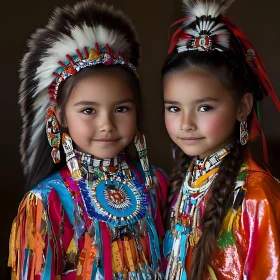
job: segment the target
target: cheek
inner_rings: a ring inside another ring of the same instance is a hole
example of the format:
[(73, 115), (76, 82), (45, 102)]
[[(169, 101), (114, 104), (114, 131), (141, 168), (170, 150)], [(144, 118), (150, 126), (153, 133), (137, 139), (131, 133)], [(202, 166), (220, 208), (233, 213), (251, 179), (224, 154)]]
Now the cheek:
[(207, 121), (202, 122), (201, 126), (206, 133), (211, 134), (218, 135), (226, 133), (230, 133), (234, 124), (235, 124), (235, 118), (234, 120), (231, 116), (225, 115), (214, 115), (216, 116), (209, 117), (207, 120)]
[(132, 114), (126, 116), (122, 118), (119, 118), (118, 123), (119, 121), (119, 123), (118, 127), (121, 128), (124, 133), (128, 135), (132, 135), (134, 136), (136, 132), (137, 128), (137, 118), (136, 113), (132, 113)]
[(66, 116), (66, 119), (69, 132), (72, 137), (79, 137), (79, 135), (86, 135), (90, 133), (91, 133), (94, 128), (94, 126), (92, 120), (89, 119), (91, 118), (85, 119), (87, 118), (82, 118), (78, 115), (73, 114), (69, 116)]
[(176, 118), (168, 113), (166, 113), (165, 116), (165, 125), (169, 135), (170, 135), (171, 139), (172, 138), (175, 136), (177, 129), (176, 130), (177, 124)]

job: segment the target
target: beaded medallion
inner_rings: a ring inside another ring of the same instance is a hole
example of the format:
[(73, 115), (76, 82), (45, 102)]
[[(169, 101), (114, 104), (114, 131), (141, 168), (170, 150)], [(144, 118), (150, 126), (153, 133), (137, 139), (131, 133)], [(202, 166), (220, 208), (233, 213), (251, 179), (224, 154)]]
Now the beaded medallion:
[[(148, 199), (142, 184), (141, 185), (130, 171), (128, 176), (127, 171), (128, 167), (122, 163), (120, 166), (120, 159), (115, 159), (110, 163), (102, 160), (102, 165), (100, 165), (100, 160), (88, 157), (84, 153), (83, 158), (83, 166), (91, 160), (90, 165), (95, 169), (94, 173), (95, 175), (85, 178), (78, 182), (84, 202), (85, 207), (89, 217), (95, 219), (109, 223), (111, 228), (132, 224), (141, 219), (145, 216)], [(92, 176), (95, 180), (89, 180)], [(109, 170), (104, 173), (104, 169)], [(97, 170), (94, 168), (96, 164)], [(90, 170), (87, 166), (86, 170)], [(113, 172), (109, 172), (110, 168)]]

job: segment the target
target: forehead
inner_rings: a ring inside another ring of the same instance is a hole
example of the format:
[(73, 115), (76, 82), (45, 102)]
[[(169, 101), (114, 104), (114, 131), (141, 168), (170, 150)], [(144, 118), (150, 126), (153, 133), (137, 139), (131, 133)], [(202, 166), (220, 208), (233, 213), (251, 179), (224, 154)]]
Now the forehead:
[(74, 101), (78, 99), (88, 99), (97, 101), (101, 102), (102, 101), (112, 102), (130, 98), (133, 99), (133, 93), (131, 89), (126, 82), (117, 75), (112, 74), (108, 73), (94, 73), (94, 75), (91, 75), (80, 80), (75, 86), (70, 98)]
[(190, 68), (185, 70), (177, 71), (172, 72), (165, 77), (163, 86), (164, 88), (164, 97), (170, 99), (175, 98), (194, 99), (213, 98), (218, 99), (231, 98), (231, 94), (225, 89), (220, 81), (213, 75), (210, 72), (196, 68)]

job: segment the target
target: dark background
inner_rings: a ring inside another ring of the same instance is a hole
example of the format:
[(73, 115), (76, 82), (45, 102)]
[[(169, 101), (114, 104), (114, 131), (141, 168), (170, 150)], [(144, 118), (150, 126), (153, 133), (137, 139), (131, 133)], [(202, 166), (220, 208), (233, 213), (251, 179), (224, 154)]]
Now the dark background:
[[(18, 75), (19, 62), (26, 48), (26, 41), (36, 28), (44, 26), (54, 7), (58, 5), (71, 4), (77, 2), (72, 0), (52, 0), (42, 1), (29, 0), (25, 1), (6, 1), (1, 4), (0, 30), (1, 50), (0, 54), (1, 58), (0, 79), (1, 83), (0, 106), (0, 114), (1, 124), (0, 129), (1, 153), (0, 164), (1, 188), (0, 201), (1, 208), (0, 212), (1, 228), (0, 279), (10, 279), (6, 267), (8, 252), (8, 240), (12, 220), (16, 213), (18, 205), (23, 195), (24, 182), (18, 149), (20, 134), (20, 120), (19, 109), (17, 105)], [(144, 131), (147, 138), (150, 161), (170, 172), (171, 164), (170, 143), (164, 127), (160, 71), (162, 65), (168, 49), (168, 28), (171, 23), (183, 16), (181, 12), (181, 2), (177, 0), (144, 0), (140, 1), (130, 0), (110, 0), (106, 1), (124, 10), (132, 19), (138, 31), (142, 47), (142, 57), (140, 73), (143, 90)], [(257, 1), (253, 0), (237, 0), (232, 6), (228, 14), (245, 33), (252, 42), (262, 58), (267, 68), (268, 73), (279, 96), (280, 89), (279, 72), (280, 59), (279, 50), (280, 43), (279, 28), (279, 17), (278, 0)], [(279, 115), (270, 100), (265, 100), (262, 106), (262, 122), (267, 140), (271, 172), (280, 179), (279, 159), (280, 153), (280, 136)], [(255, 157), (260, 160), (262, 156), (261, 143), (256, 143), (253, 148)]]

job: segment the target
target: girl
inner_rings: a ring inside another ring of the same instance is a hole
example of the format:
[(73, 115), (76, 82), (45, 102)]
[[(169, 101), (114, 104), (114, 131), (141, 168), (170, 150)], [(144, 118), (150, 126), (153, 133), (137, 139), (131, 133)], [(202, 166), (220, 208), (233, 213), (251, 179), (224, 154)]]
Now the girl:
[(176, 147), (175, 151), (176, 163), (172, 177), (169, 198), (171, 205), (170, 229), (164, 239), (164, 254), (169, 259), (165, 279), (280, 279), (280, 267), (279, 263), (280, 251), (280, 184), (269, 172), (264, 170), (254, 162), (246, 148), (250, 136), (251, 141), (261, 131), (259, 123), (259, 101), (266, 95), (271, 95), (279, 111), (280, 105), (260, 59), (250, 43), (233, 22), (222, 14), (232, 1), (197, 0), (184, 0), (187, 17), (179, 21), (183, 24), (173, 35), (168, 57), (163, 68), (163, 80), (165, 111), (165, 121), (168, 132)]
[[(144, 136), (137, 132), (137, 118), (139, 106), (139, 82), (136, 68), (139, 57), (139, 47), (134, 28), (129, 20), (123, 13), (108, 6), (90, 1), (85, 1), (72, 7), (57, 8), (45, 28), (37, 30), (28, 44), (29, 49), (21, 64), (21, 86), (19, 100), (23, 121), (21, 144), (22, 161), (29, 186), (35, 187), (24, 197), (12, 227), (9, 264), (12, 268), (12, 279), (161, 279), (159, 240), (155, 225), (162, 237), (163, 231), (159, 212), (163, 207), (166, 181), (161, 172), (155, 169), (151, 175), (148, 161)], [(124, 150), (134, 138), (141, 162), (137, 168), (128, 163)]]

